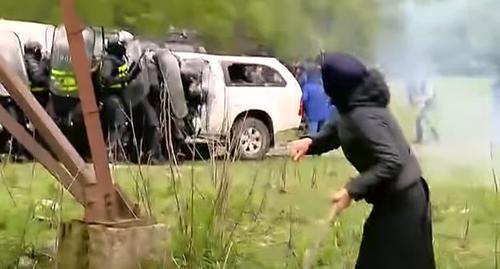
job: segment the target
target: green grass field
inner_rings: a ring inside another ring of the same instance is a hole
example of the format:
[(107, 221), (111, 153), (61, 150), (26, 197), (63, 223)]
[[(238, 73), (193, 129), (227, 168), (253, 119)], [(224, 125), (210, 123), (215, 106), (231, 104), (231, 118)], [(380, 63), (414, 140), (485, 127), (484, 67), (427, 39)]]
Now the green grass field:
[[(114, 176), (136, 201), (140, 201), (144, 212), (152, 211), (159, 221), (170, 225), (170, 244), (173, 257), (180, 268), (301, 268), (303, 253), (319, 235), (318, 222), (328, 214), (330, 193), (356, 173), (339, 152), (322, 157), (310, 157), (300, 164), (293, 163), (285, 158), (275, 158), (260, 162), (187, 162), (174, 174), (168, 166), (160, 167), (119, 166), (113, 169)], [(500, 213), (491, 170), (492, 164), (488, 151), (488, 80), (447, 79), (438, 81), (439, 105), (438, 116), (443, 138), (442, 143), (425, 145), (415, 148), (431, 187), (432, 195), (436, 258), (440, 269), (470, 269), (495, 268), (495, 247)], [(19, 165), (3, 164), (0, 173), (0, 268), (12, 268), (18, 257), (28, 254), (33, 250), (45, 252), (48, 242), (55, 239), (59, 221), (82, 217), (82, 210), (59, 187), (46, 171), (38, 165), (30, 164)], [(342, 216), (327, 237), (318, 259), (317, 268), (353, 268), (356, 257), (364, 219), (369, 211), (369, 206), (363, 203), (356, 203)], [(410, 140), (412, 138), (414, 113), (403, 104), (403, 97), (396, 82), (394, 86), (394, 109)], [(43, 198), (57, 201), (62, 207), (54, 212), (40, 212), (33, 209)], [(37, 221), (32, 218), (40, 214), (48, 217), (50, 221)], [(45, 268), (41, 259), (38, 268)]]

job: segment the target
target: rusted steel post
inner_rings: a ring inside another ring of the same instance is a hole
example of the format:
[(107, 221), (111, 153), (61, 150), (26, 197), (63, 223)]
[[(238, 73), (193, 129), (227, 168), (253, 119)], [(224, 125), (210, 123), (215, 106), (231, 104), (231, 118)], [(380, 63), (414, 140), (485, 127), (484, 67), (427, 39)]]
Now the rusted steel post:
[[(87, 165), (40, 104), (39, 104), (23, 81), (13, 72), (5, 61), (0, 56), (0, 81), (9, 93), (11, 97), (23, 111), (33, 124), (38, 133), (48, 145), (53, 153), (75, 180), (73, 184), (80, 185), (83, 190), (85, 214), (85, 220), (92, 222), (112, 221), (105, 213), (105, 202), (97, 188), (95, 176), (92, 169)], [(118, 188), (114, 193), (118, 193), (120, 214), (122, 218), (133, 218), (136, 216), (132, 212), (131, 207), (124, 196)], [(43, 161), (37, 158), (36, 160)]]
[(52, 157), (50, 153), (35, 140), (32, 135), (27, 132), (22, 125), (21, 125), (12, 117), (10, 115), (6, 109), (0, 106), (0, 122), (16, 139), (20, 143), (52, 174), (53, 174), (60, 183), (72, 194), (76, 201), (83, 205), (85, 204), (83, 189), (73, 176), (57, 161)]
[(43, 138), (57, 157), (68, 169), (71, 172), (75, 171), (79, 173), (83, 173), (86, 179), (91, 182), (92, 180), (92, 174), (85, 170), (85, 162), (79, 155), (70, 142), (66, 138), (44, 109), (37, 101), (28, 88), (18, 76), (10, 68), (1, 56), (0, 59), (0, 81), (9, 93), (11, 97), (31, 121), (36, 128), (38, 132)]
[(76, 77), (85, 125), (91, 151), (100, 199), (104, 202), (103, 212), (92, 212), (100, 216), (101, 220), (114, 220), (118, 218), (130, 217), (131, 213), (126, 216), (120, 216), (120, 204), (127, 203), (116, 194), (108, 164), (109, 163), (104, 138), (102, 131), (94, 90), (91, 78), (91, 73), (90, 64), (85, 53), (83, 37), (82, 35), (83, 25), (80, 21), (75, 9), (75, 0), (60, 0), (62, 15), (66, 30), (70, 49), (71, 61)]
[(67, 139), (47, 113), (31, 93), (27, 86), (8, 65), (2, 57), (0, 57), (0, 82), (4, 85), (10, 96), (22, 110), (34, 125), (38, 133), (48, 145), (56, 157), (64, 166), (73, 177), (76, 178), (76, 182), (85, 188), (85, 208), (93, 208), (96, 204), (97, 197), (95, 192), (91, 187), (96, 184), (95, 177), (92, 170), (88, 168), (86, 164), (72, 145)]

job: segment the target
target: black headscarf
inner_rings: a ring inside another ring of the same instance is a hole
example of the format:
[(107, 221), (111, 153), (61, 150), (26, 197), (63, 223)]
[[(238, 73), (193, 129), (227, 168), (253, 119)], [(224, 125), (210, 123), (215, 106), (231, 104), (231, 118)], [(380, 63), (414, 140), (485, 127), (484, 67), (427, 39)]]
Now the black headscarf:
[(381, 107), (385, 107), (389, 104), (390, 95), (388, 87), (381, 73), (375, 70), (368, 70), (364, 64), (359, 60), (351, 55), (340, 53), (324, 54), (322, 61), (322, 75), (325, 91), (331, 98), (332, 102), (336, 107), (340, 113), (346, 113), (357, 107), (364, 106)]

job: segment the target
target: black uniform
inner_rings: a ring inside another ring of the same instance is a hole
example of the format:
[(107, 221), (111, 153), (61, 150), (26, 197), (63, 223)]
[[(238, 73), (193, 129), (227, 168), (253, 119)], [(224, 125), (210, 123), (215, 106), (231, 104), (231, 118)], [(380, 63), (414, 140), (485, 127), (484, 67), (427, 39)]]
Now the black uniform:
[(161, 163), (165, 160), (162, 153), (161, 134), (159, 117), (155, 109), (150, 102), (146, 96), (138, 105), (134, 110), (137, 112), (138, 118), (141, 122), (139, 124), (135, 124), (137, 127), (140, 126), (142, 137), (142, 151), (141, 162), (155, 164)]
[[(358, 70), (356, 75), (349, 77), (351, 71), (357, 68), (351, 68), (353, 64), (347, 55), (335, 55), (327, 57), (323, 66), (323, 78), (326, 90), (341, 114), (340, 120), (326, 124), (318, 134), (312, 137), (313, 143), (310, 148), (310, 154), (317, 154), (341, 147), (346, 157), (361, 174), (349, 182), (346, 187), (351, 197), (357, 200), (363, 199), (375, 206), (365, 224), (361, 246), (356, 269), (435, 269), (432, 241), (432, 230), (430, 210), (429, 193), (426, 182), (422, 177), (419, 165), (403, 135), (398, 124), (387, 107), (390, 97), (388, 88), (381, 74), (375, 71)], [(335, 65), (340, 63), (348, 67), (340, 71)]]
[[(48, 98), (48, 91), (49, 77), (48, 66), (45, 61), (42, 61), (41, 46), (38, 42), (28, 42), (24, 48), (25, 53), (24, 58), (25, 63), (29, 80), (30, 80), (32, 92), (43, 107), (47, 106)], [(17, 120), (22, 126), (26, 126), (27, 121), (22, 111), (11, 98), (3, 98), (0, 101), (1, 105), (5, 107), (11, 116)], [(3, 136), (7, 135), (11, 142), (11, 149), (6, 149), (13, 154), (16, 160), (23, 161), (27, 159), (27, 154), (23, 146), (9, 134), (3, 134)]]
[(30, 80), (31, 84), (31, 90), (33, 94), (40, 104), (45, 108), (49, 100), (49, 80), (50, 82), (49, 73), (48, 60), (42, 59), (41, 55), (37, 55), (37, 53), (26, 52), (24, 58), (29, 80)]
[(102, 90), (100, 98), (103, 104), (103, 108), (105, 121), (108, 131), (109, 148), (115, 150), (122, 137), (126, 127), (127, 118), (124, 104), (120, 94), (126, 87), (130, 79), (128, 75), (128, 67), (123, 54), (112, 51), (103, 58), (101, 73), (101, 88)]

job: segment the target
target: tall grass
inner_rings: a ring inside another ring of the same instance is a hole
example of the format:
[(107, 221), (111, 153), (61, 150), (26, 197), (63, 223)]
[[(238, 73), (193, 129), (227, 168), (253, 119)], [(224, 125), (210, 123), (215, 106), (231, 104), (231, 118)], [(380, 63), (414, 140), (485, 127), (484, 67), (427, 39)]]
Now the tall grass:
[[(496, 172), (495, 162), (494, 147), (493, 142), (492, 144), (491, 142), (490, 147), (491, 170), (492, 176), (495, 195), (495, 212), (498, 212), (499, 206), (499, 188), (500, 188)], [(499, 263), (499, 259), (498, 261), (499, 255), (499, 231), (500, 219), (498, 213), (497, 213), (493, 216), (495, 216), (494, 223), (494, 238), (495, 242), (494, 249), (494, 269), (498, 269)]]
[[(247, 205), (251, 204), (257, 176), (254, 177), (253, 183), (245, 196), (241, 198), (242, 203), (236, 208), (232, 208), (232, 176), (229, 171), (235, 160), (235, 155), (231, 153), (237, 148), (236, 142), (228, 138), (225, 145), (213, 143), (209, 146), (210, 158), (208, 162), (211, 185), (209, 189), (202, 190), (197, 185), (198, 180), (195, 175), (196, 144), (191, 147), (191, 154), (192, 158), (188, 175), (185, 180), (189, 182), (188, 188), (184, 191), (178, 187), (184, 179), (180, 175), (174, 153), (169, 165), (171, 182), (177, 210), (179, 216), (177, 225), (173, 232), (172, 246), (173, 250), (173, 259), (178, 268), (235, 268), (239, 252), (238, 245), (235, 241), (235, 234), (247, 209)], [(228, 149), (223, 156), (216, 158), (217, 148), (224, 146)], [(169, 151), (173, 150), (171, 137), (169, 137), (167, 147)]]
[[(315, 241), (317, 223), (328, 211), (328, 196), (330, 191), (341, 185), (354, 174), (352, 169), (342, 157), (337, 155), (319, 158), (309, 158), (299, 165), (280, 158), (256, 162), (241, 162), (230, 152), (238, 146), (236, 141), (229, 139), (223, 143), (209, 142), (209, 159), (193, 160), (198, 144), (191, 148), (191, 160), (183, 165), (175, 156), (172, 137), (166, 136), (164, 142), (171, 158), (166, 166), (154, 167), (144, 164), (115, 167), (115, 178), (129, 193), (134, 194), (146, 213), (169, 225), (171, 268), (300, 268), (305, 250)], [(450, 163), (430, 156), (422, 156), (423, 166), (432, 188), (436, 255), (439, 269), (479, 269), (496, 267), (498, 252), (498, 217), (497, 194), (485, 185), (471, 184), (472, 180), (491, 183), (491, 171), (478, 166)], [(81, 210), (58, 186), (48, 174), (37, 166), (2, 163), (0, 197), (0, 268), (13, 268), (21, 257), (32, 257), (39, 262), (35, 268), (50, 268), (43, 262), (46, 242), (57, 238), (58, 223), (81, 216)], [(353, 268), (361, 236), (363, 221), (370, 208), (359, 202), (344, 213), (328, 235), (318, 257), (316, 268)], [(59, 212), (53, 212), (53, 225), (48, 221), (38, 222), (32, 221), (36, 205), (42, 198), (57, 201), (61, 206)], [(163, 133), (170, 133), (172, 125), (167, 113), (162, 118)], [(413, 128), (411, 112), (399, 113), (409, 129)], [(225, 153), (216, 157), (219, 148), (223, 148), (229, 144)], [(141, 154), (140, 142), (134, 141), (138, 154)], [(151, 268), (165, 268), (166, 265), (158, 265)], [(170, 110), (166, 101), (164, 111)]]
[[(190, 162), (178, 168), (178, 173), (174, 173), (177, 188), (178, 205), (172, 188), (173, 180), (169, 167), (144, 167), (145, 175), (151, 182), (150, 196), (154, 216), (161, 222), (170, 225), (170, 246), (173, 268), (300, 268), (305, 250), (313, 244), (316, 237), (316, 221), (323, 218), (328, 211), (328, 192), (341, 184), (351, 173), (346, 165), (337, 157), (317, 159), (308, 159), (300, 166), (300, 179), (294, 173), (299, 167), (289, 162), (287, 166), (287, 193), (281, 192), (283, 160), (270, 159), (263, 163), (247, 162), (227, 162), (228, 169), (223, 173), (224, 159), (202, 162)], [(477, 269), (494, 267), (494, 222), (496, 214), (495, 195), (492, 190), (479, 186), (473, 187), (456, 185), (457, 177), (453, 176), (443, 182), (430, 181), (433, 195), (436, 252), (439, 268), (466, 268)], [(0, 218), (0, 268), (8, 268), (23, 256), (36, 257), (42, 262), (45, 245), (56, 238), (56, 228), (47, 222), (34, 222), (31, 217), (36, 203), (43, 199), (57, 200), (61, 190), (42, 169), (37, 166), (31, 193), (28, 192), (31, 172), (26, 165), (8, 164), (3, 172), (18, 206), (13, 205), (5, 189), (1, 189)], [(331, 229), (318, 256), (317, 268), (353, 268), (361, 235), (363, 220), (369, 208), (362, 204), (356, 204), (342, 215), (337, 225)], [(66, 220), (81, 217), (79, 207), (66, 194), (61, 201), (60, 219)], [(134, 180), (131, 173), (136, 173), (137, 166), (117, 170), (119, 183), (130, 193), (134, 192)], [(310, 183), (316, 169), (317, 188), (311, 189)], [(39, 264), (37, 268), (48, 268)]]

